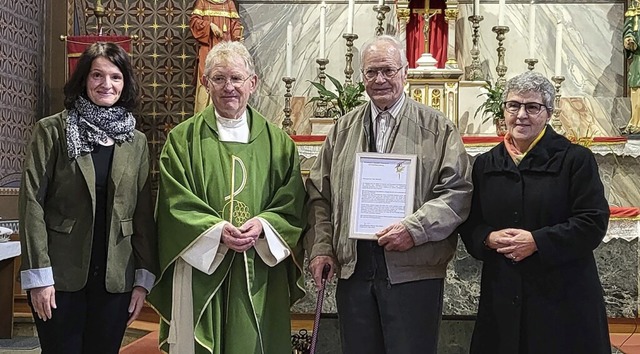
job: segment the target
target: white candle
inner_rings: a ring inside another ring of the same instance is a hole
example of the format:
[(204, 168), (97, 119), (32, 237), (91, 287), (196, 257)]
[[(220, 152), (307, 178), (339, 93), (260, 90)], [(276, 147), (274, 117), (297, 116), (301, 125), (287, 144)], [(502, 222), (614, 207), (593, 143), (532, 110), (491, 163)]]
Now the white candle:
[(505, 4), (505, 0), (499, 0), (498, 15), (498, 26), (504, 26), (504, 18)]
[(286, 54), (286, 76), (288, 77), (292, 77), (292, 53), (293, 41), (292, 37), (293, 27), (291, 22), (289, 22), (287, 27), (287, 31)]
[(383, 6), (384, 4), (384, 0), (378, 0), (378, 4), (379, 6)]
[(555, 75), (557, 76), (561, 76), (562, 51), (562, 46), (563, 26), (562, 24), (559, 20), (557, 23), (556, 33), (556, 37), (555, 60)]
[(320, 40), (319, 47), (319, 57), (322, 58), (326, 58), (325, 52), (326, 28), (325, 20), (326, 14), (326, 4), (324, 1), (321, 3), (320, 10), (320, 15), (319, 42)]
[(474, 0), (474, 6), (473, 10), (474, 16), (479, 16), (480, 14), (480, 0)]
[(533, 1), (531, 1), (531, 3), (529, 7), (529, 34), (528, 32), (529, 38), (529, 58), (535, 58), (535, 32), (536, 12), (536, 8)]
[(348, 14), (347, 29), (347, 33), (351, 33), (350, 34), (354, 33), (353, 31), (353, 27), (354, 7), (354, 0), (349, 0), (348, 5)]

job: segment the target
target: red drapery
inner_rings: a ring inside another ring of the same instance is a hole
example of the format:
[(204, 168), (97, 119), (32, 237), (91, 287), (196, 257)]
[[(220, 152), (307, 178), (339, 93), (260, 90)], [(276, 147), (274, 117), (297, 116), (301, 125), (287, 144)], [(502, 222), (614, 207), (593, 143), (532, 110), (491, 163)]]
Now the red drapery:
[[(447, 59), (447, 44), (448, 28), (444, 14), (444, 9), (446, 9), (446, 0), (430, 0), (430, 9), (441, 9), (442, 13), (434, 15), (431, 19), (429, 36), (430, 52), (437, 61), (437, 68), (443, 68)], [(409, 67), (416, 68), (416, 60), (425, 52), (424, 43), (424, 19), (422, 15), (412, 11), (406, 28), (407, 58), (409, 63)], [(412, 10), (424, 9), (425, 4), (425, 0), (411, 0), (409, 6)]]
[(610, 206), (610, 217), (613, 218), (636, 218), (640, 216), (640, 209), (637, 207), (618, 207)]
[(68, 66), (67, 78), (74, 72), (79, 58), (86, 48), (90, 45), (97, 42), (112, 42), (121, 46), (126, 52), (131, 53), (132, 38), (128, 36), (99, 36), (96, 35), (92, 36), (68, 36), (66, 39), (66, 47)]

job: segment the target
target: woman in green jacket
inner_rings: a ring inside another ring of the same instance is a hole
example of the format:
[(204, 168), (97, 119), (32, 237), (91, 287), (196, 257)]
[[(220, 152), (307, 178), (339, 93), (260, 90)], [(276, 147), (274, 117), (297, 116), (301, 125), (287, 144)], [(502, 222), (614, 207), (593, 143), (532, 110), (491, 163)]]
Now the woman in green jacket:
[(22, 247), (21, 283), (27, 294), (37, 328), (43, 354), (118, 353), (125, 329), (139, 314), (147, 294), (154, 282), (157, 265), (157, 255), (149, 176), (149, 158), (146, 137), (135, 129), (135, 120), (131, 112), (137, 106), (138, 88), (127, 53), (114, 43), (95, 43), (88, 47), (80, 57), (75, 71), (64, 87), (66, 110), (38, 121), (35, 125), (25, 161), (20, 191), (20, 235)]

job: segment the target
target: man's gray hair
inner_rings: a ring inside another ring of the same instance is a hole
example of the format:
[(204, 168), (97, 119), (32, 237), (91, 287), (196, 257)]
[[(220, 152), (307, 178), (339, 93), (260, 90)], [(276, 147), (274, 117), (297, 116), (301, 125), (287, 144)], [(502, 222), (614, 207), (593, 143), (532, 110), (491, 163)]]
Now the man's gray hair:
[(364, 43), (360, 51), (360, 60), (361, 66), (364, 61), (364, 53), (368, 50), (373, 46), (382, 42), (390, 43), (400, 54), (401, 63), (404, 68), (408, 63), (406, 53), (403, 44), (395, 37), (388, 35), (380, 35)]
[(255, 75), (255, 68), (253, 59), (247, 48), (241, 42), (235, 41), (223, 41), (212, 47), (207, 55), (205, 63), (204, 74), (208, 75), (216, 63), (230, 63), (234, 58), (239, 57), (244, 61), (246, 70), (248, 71), (250, 75)]
[(547, 109), (550, 116), (554, 111), (555, 89), (553, 85), (545, 76), (538, 72), (531, 71), (527, 71), (514, 77), (507, 81), (502, 96), (503, 103), (505, 102), (509, 94), (522, 94), (534, 92), (535, 93), (540, 93), (542, 97), (542, 103)]

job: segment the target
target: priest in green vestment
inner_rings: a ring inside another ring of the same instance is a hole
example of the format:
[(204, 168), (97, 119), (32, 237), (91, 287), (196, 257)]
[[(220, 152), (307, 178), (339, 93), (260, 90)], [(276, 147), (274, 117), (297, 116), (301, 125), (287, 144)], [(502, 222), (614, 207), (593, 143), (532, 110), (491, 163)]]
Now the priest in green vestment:
[(290, 325), (290, 306), (304, 295), (301, 267), (303, 253), (300, 235), (304, 224), (303, 206), (305, 195), (296, 148), (289, 136), (247, 105), (250, 94), (254, 92), (257, 82), (252, 57), (241, 42), (223, 42), (213, 47), (207, 57), (203, 81), (214, 103), (170, 131), (161, 154), (159, 164), (160, 177), (156, 212), (161, 276), (148, 299), (161, 316), (159, 345), (162, 351), (174, 354), (208, 353), (223, 354), (291, 354)]

